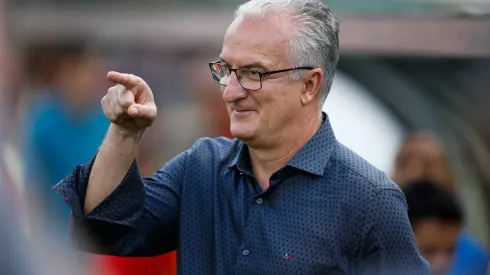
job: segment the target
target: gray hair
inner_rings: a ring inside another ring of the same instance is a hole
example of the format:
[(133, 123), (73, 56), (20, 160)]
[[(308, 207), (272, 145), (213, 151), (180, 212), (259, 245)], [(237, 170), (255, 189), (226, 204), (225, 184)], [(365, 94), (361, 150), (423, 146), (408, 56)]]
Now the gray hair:
[[(235, 13), (235, 19), (244, 16), (248, 16), (254, 19), (264, 19), (272, 15), (277, 15), (278, 13), (290, 15), (298, 26), (297, 32), (294, 38), (290, 40), (288, 55), (291, 67), (310, 66), (321, 68), (324, 70), (325, 80), (322, 84), (321, 91), (320, 110), (330, 90), (339, 58), (339, 40), (338, 38), (339, 26), (338, 20), (333, 16), (329, 8), (319, 0), (252, 0), (239, 6)], [(304, 71), (297, 71), (293, 73), (293, 79), (299, 79), (304, 75)]]

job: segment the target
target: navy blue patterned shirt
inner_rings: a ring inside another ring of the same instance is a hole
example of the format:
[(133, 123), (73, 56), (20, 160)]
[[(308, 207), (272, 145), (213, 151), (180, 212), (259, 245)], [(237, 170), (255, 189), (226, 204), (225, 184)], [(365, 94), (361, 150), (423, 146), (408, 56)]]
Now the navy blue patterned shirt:
[(419, 253), (408, 218), (405, 198), (401, 190), (380, 171), (336, 140), (325, 113), (323, 125), (287, 165), (271, 176), (269, 189), (262, 190), (252, 171), (247, 146), (237, 139), (213, 138), (201, 138), (188, 150), (177, 156), (152, 176), (141, 178), (136, 160), (122, 182), (111, 195), (86, 216), (83, 215), (83, 204), (88, 180), (94, 158), (86, 165), (77, 166), (73, 173), (53, 187), (72, 209), (71, 232), (73, 243), (79, 249), (93, 253), (126, 256), (153, 256), (177, 249), (179, 274), (380, 274), (429, 274), (429, 266)]

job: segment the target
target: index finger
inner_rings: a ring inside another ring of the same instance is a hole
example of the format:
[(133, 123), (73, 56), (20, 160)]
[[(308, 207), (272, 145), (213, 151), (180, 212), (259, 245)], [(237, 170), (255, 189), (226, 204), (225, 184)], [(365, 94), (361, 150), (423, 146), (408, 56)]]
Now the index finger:
[(109, 71), (107, 75), (107, 78), (111, 81), (116, 84), (120, 84), (124, 86), (129, 89), (131, 89), (134, 87), (142, 84), (142, 80), (141, 78), (134, 75), (130, 74), (121, 73), (113, 71)]

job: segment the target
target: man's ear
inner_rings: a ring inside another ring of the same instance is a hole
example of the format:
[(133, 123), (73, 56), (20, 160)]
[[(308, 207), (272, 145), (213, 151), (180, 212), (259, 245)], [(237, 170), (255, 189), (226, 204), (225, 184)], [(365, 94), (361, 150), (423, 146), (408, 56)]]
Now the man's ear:
[(301, 100), (304, 106), (305, 105), (311, 103), (319, 95), (323, 81), (324, 81), (324, 74), (323, 70), (319, 68), (314, 68), (316, 69), (309, 70), (307, 74), (302, 78), (304, 82), (302, 95)]

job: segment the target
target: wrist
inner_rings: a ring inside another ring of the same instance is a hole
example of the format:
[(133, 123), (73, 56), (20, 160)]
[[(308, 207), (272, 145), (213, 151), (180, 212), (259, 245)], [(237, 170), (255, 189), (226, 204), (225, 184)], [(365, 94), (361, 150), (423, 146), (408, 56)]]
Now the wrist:
[(146, 130), (147, 129), (129, 130), (121, 127), (113, 123), (112, 122), (109, 128), (109, 132), (108, 135), (114, 135), (118, 137), (118, 139), (127, 140), (132, 140), (136, 142), (139, 142), (142, 138)]

